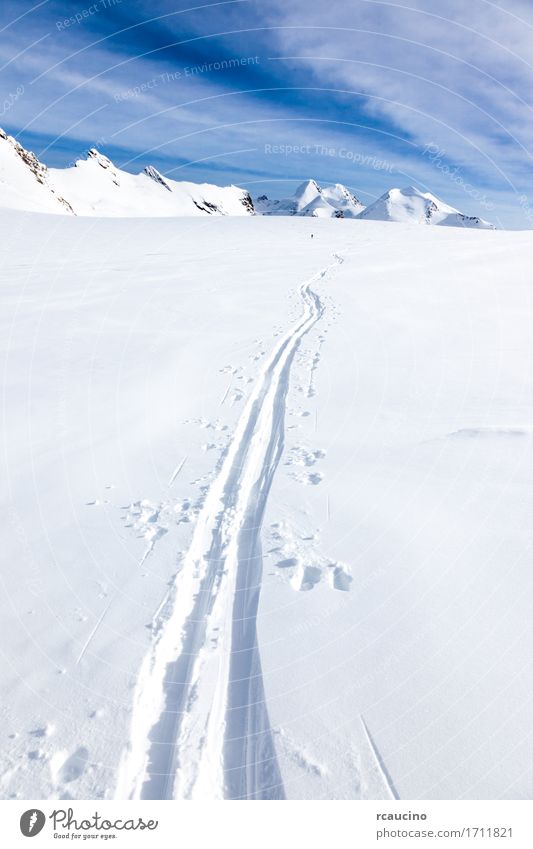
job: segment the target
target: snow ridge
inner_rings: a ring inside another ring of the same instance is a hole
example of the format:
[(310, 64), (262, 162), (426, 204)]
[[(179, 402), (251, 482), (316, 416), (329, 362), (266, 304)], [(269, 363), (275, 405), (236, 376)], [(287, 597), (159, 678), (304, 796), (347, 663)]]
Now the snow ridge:
[(209, 489), (181, 569), (164, 607), (166, 614), (156, 625), (156, 639), (142, 665), (134, 696), (130, 746), (121, 763), (116, 798), (269, 799), (285, 797), (266, 706), (256, 631), (256, 616), (262, 577), (261, 524), (273, 478), (283, 450), (285, 406), (292, 362), (303, 336), (319, 321), (325, 309), (311, 286), (327, 278), (343, 258), (335, 256), (334, 262), (298, 288), (304, 309), (299, 320), (279, 341), (262, 370), (224, 458), (219, 474)]

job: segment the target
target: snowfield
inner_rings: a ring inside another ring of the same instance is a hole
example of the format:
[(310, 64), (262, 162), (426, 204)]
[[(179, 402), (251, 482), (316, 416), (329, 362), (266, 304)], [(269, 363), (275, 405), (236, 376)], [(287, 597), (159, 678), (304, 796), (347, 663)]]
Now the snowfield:
[(532, 235), (359, 220), (278, 216), (102, 219), (2, 211), (1, 341), (3, 370), (2, 567), (2, 749), (0, 791), (3, 798), (530, 799), (533, 775), (531, 632), (533, 433)]

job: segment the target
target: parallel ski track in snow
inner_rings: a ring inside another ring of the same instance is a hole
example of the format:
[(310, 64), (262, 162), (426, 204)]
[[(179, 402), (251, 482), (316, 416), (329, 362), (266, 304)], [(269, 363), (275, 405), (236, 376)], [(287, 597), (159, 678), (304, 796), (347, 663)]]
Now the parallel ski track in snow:
[(208, 492), (194, 530), (191, 544), (155, 627), (154, 642), (141, 667), (134, 695), (130, 745), (121, 762), (116, 798), (178, 799), (191, 798), (218, 799), (269, 799), (285, 797), (265, 701), (256, 632), (256, 617), (262, 576), (261, 525), (273, 477), (283, 451), (285, 407), (292, 361), (302, 338), (323, 315), (324, 307), (311, 287), (328, 276), (344, 260), (336, 255), (334, 262), (298, 287), (304, 310), (299, 320), (279, 341), (261, 371), (225, 455), (218, 474)]

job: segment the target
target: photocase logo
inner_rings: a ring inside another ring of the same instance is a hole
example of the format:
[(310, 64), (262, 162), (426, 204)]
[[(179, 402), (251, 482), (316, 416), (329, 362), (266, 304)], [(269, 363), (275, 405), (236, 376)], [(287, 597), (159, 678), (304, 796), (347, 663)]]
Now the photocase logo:
[(46, 821), (45, 813), (37, 809), (30, 809), (23, 813), (20, 819), (20, 829), (23, 835), (27, 837), (32, 837), (40, 833), (44, 826)]

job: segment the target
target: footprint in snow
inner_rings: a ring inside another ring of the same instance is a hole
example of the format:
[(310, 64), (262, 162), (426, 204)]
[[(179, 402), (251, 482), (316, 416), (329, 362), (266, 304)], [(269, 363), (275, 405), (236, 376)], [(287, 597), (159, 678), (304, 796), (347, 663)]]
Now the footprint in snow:
[(296, 591), (310, 591), (315, 585), (319, 583), (322, 577), (322, 571), (319, 566), (314, 566), (298, 564), (298, 565), (291, 579), (291, 584)]
[(55, 783), (71, 783), (79, 779), (85, 773), (89, 758), (89, 752), (86, 747), (82, 746), (69, 755), (66, 751), (61, 751), (52, 756), (50, 763), (50, 767), (53, 779)]
[(353, 580), (344, 567), (338, 564), (331, 564), (329, 568), (328, 577), (330, 585), (337, 590), (346, 592), (350, 591), (352, 580)]
[(349, 567), (342, 562), (328, 559), (322, 555), (318, 549), (319, 533), (296, 532), (287, 521), (271, 523), (268, 538), (268, 554), (276, 557), (274, 574), (286, 581), (297, 592), (310, 591), (322, 581), (336, 591), (349, 592), (353, 581)]
[(291, 474), (292, 478), (303, 485), (308, 485), (317, 486), (322, 482), (323, 478), (322, 474), (317, 472), (307, 473), (299, 472), (295, 472)]
[(295, 568), (298, 564), (298, 560), (294, 557), (290, 557), (292, 558), (287, 558), (280, 561), (275, 564), (277, 568), (285, 569), (290, 568)]
[(312, 450), (298, 444), (291, 449), (285, 462), (285, 465), (296, 465), (309, 467), (314, 465), (321, 459), (325, 458), (326, 454), (324, 450), (320, 449)]
[(48, 737), (52, 735), (54, 730), (54, 726), (50, 724), (38, 727), (30, 731), (29, 735), (36, 738), (43, 738)]

